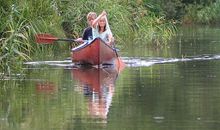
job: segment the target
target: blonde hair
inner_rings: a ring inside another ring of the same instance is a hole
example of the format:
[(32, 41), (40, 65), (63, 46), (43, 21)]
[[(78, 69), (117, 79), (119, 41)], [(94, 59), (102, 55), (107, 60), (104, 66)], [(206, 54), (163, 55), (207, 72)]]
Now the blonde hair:
[(94, 12), (89, 12), (87, 15), (87, 19), (92, 18), (94, 18), (94, 20), (97, 16), (98, 15)]

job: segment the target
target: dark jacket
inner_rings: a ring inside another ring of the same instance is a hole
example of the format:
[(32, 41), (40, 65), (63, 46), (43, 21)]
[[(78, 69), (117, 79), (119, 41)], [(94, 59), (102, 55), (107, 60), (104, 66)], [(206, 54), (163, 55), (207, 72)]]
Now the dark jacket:
[(84, 30), (82, 38), (84, 40), (91, 40), (93, 36), (92, 33), (92, 27), (88, 27)]

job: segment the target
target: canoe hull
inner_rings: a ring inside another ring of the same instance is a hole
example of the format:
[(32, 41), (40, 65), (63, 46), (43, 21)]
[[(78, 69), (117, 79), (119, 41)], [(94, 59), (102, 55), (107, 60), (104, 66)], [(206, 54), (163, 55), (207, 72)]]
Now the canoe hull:
[(93, 65), (106, 64), (111, 64), (115, 61), (114, 60), (118, 58), (117, 53), (113, 48), (108, 45), (102, 40), (99, 38), (97, 38), (95, 39), (89, 43), (85, 43), (77, 47), (72, 49), (71, 56), (73, 62), (81, 64), (89, 64)]

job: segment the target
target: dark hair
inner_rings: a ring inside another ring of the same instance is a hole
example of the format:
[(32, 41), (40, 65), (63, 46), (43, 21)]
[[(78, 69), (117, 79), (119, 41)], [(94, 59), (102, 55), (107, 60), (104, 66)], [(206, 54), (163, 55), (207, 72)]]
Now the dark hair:
[[(100, 29), (101, 29), (99, 24), (98, 26), (98, 30), (100, 33)], [(104, 27), (104, 31), (106, 31), (106, 24)]]

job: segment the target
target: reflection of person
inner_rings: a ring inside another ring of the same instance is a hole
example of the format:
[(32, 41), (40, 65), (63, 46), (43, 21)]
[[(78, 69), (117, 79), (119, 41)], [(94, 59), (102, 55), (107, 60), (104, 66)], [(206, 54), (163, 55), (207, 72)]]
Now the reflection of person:
[(117, 67), (111, 68), (112, 67), (106, 68), (96, 68), (92, 67), (92, 68), (84, 68), (73, 69), (73, 73), (74, 79), (78, 80), (80, 83), (80, 89), (88, 99), (88, 110), (89, 114), (92, 118), (96, 118), (103, 119), (100, 121), (106, 122), (107, 117), (109, 110), (110, 105), (111, 107), (112, 98), (114, 94), (115, 86), (114, 87), (118, 74), (118, 69)]
[(92, 97), (89, 100), (89, 107), (88, 105), (89, 112), (93, 117), (98, 118), (107, 119), (107, 115), (109, 111), (109, 108), (111, 104), (112, 99), (114, 92), (114, 84), (108, 84), (108, 86), (101, 85), (101, 87), (100, 85), (101, 89), (100, 92), (93, 93)]
[(93, 38), (92, 30), (92, 26), (93, 20), (95, 20), (97, 16), (98, 15), (94, 12), (89, 12), (87, 15), (87, 19), (88, 27), (84, 29), (83, 35), (82, 38), (77, 38), (79, 39), (75, 40), (81, 43), (83, 43), (85, 39), (86, 40), (92, 40)]
[(108, 23), (107, 16), (106, 18), (107, 13), (104, 11), (92, 22), (93, 32), (93, 38), (99, 37), (107, 43), (107, 44), (112, 45), (114, 41), (114, 39)]

